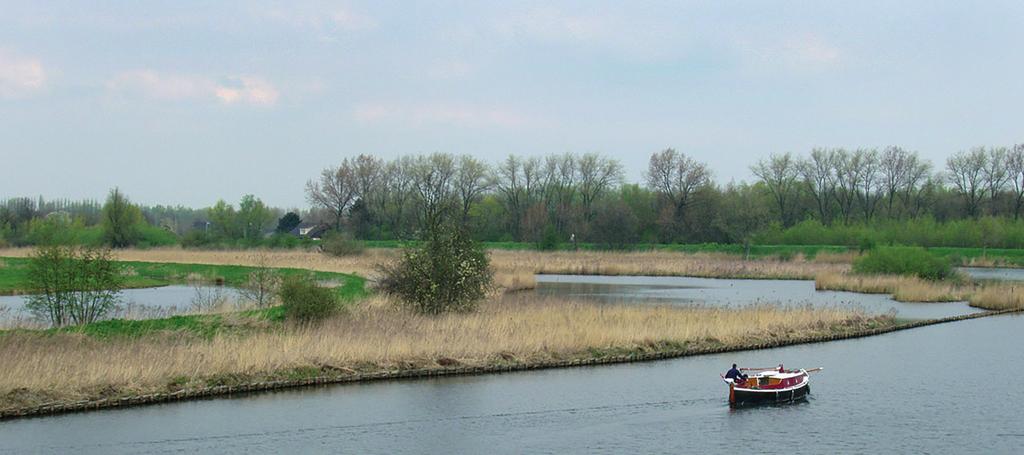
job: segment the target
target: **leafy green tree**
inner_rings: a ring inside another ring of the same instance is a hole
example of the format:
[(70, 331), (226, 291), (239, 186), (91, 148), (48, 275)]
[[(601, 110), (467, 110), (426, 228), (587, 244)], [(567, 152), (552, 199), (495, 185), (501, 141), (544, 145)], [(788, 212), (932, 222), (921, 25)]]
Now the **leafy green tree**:
[(262, 234), (264, 227), (273, 220), (273, 214), (269, 208), (259, 199), (250, 194), (242, 197), (236, 219), (243, 239), (258, 239)]
[(125, 248), (133, 245), (140, 239), (140, 225), (143, 221), (141, 210), (128, 199), (117, 187), (110, 191), (102, 210), (102, 222), (103, 236), (105, 243), (115, 248)]
[(232, 239), (240, 237), (238, 228), (237, 217), (234, 207), (223, 200), (218, 200), (216, 204), (208, 210), (209, 221), (212, 226), (212, 233), (214, 236), (226, 239)]
[(31, 293), (25, 307), (39, 318), (47, 320), (54, 326), (78, 325), (94, 322), (108, 315), (117, 306), (124, 279), (119, 266), (113, 261), (109, 250), (61, 245), (51, 245), (38, 248), (31, 258), (26, 277), (26, 287)]

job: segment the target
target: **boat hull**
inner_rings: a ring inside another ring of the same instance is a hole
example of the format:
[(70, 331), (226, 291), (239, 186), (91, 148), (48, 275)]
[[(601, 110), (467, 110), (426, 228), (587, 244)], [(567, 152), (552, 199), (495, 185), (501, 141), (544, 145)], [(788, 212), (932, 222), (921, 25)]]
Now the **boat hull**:
[(776, 390), (768, 389), (753, 389), (735, 388), (731, 392), (730, 401), (730, 405), (735, 406), (743, 406), (765, 404), (770, 404), (787, 403), (801, 400), (806, 398), (810, 391), (809, 382), (805, 382), (801, 385), (796, 387)]

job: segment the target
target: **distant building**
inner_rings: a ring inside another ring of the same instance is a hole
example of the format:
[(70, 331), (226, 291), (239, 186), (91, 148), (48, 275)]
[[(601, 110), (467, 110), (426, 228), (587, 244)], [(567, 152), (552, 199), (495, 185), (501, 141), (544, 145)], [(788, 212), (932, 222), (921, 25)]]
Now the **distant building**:
[(326, 232), (330, 230), (330, 226), (322, 223), (302, 223), (288, 233), (298, 237), (316, 240), (321, 239)]

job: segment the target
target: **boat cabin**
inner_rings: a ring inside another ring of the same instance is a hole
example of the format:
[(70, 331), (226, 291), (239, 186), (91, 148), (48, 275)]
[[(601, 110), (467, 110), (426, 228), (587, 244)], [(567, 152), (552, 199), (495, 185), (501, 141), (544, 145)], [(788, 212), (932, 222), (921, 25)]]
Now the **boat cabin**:
[(744, 382), (739, 382), (735, 385), (739, 387), (755, 389), (781, 389), (795, 386), (800, 384), (805, 373), (799, 372), (785, 372), (783, 373), (773, 372), (767, 374), (753, 375)]

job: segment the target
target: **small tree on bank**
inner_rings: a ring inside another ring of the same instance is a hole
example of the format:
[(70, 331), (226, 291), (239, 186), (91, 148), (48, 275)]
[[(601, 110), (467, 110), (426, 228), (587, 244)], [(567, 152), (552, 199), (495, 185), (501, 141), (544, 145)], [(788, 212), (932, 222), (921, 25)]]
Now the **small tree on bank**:
[(270, 267), (268, 258), (266, 254), (260, 253), (253, 257), (255, 265), (254, 269), (248, 274), (246, 282), (237, 289), (240, 297), (253, 303), (260, 308), (264, 308), (272, 305), (277, 298), (281, 282), (281, 276), (277, 269)]
[(105, 243), (115, 248), (124, 248), (134, 245), (139, 239), (141, 235), (139, 227), (143, 221), (141, 211), (138, 206), (132, 204), (128, 198), (117, 187), (109, 192), (107, 200), (102, 209), (102, 226)]
[(442, 224), (431, 229), (425, 242), (418, 246), (406, 249), (396, 263), (378, 267), (382, 274), (380, 289), (397, 296), (417, 311), (429, 314), (438, 314), (451, 311), (472, 311), (486, 295), (493, 283), (493, 274), (486, 251), (462, 229), (446, 224)]
[(123, 276), (119, 266), (113, 261), (109, 250), (58, 245), (40, 247), (31, 258), (27, 275), (27, 287), (32, 294), (27, 299), (26, 308), (37, 317), (47, 320), (54, 326), (79, 325), (94, 322), (109, 314), (117, 305), (123, 285)]

